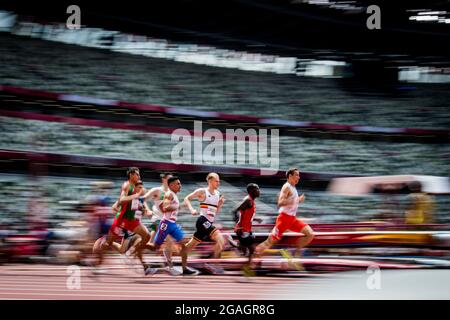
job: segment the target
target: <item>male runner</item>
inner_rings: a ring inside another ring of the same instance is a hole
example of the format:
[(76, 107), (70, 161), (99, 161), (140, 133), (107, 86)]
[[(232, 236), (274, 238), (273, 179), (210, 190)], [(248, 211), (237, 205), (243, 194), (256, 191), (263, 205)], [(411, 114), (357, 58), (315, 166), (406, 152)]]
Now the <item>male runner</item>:
[(287, 182), (283, 185), (278, 199), (279, 213), (275, 226), (267, 239), (256, 247), (255, 254), (259, 256), (279, 241), (287, 230), (290, 230), (294, 232), (300, 232), (305, 236), (301, 237), (297, 245), (296, 254), (300, 255), (301, 249), (308, 245), (314, 238), (314, 233), (311, 227), (300, 219), (296, 218), (297, 209), (300, 203), (304, 202), (305, 198), (304, 194), (299, 196), (296, 187), (300, 179), (300, 171), (296, 168), (291, 168), (286, 173)]
[(136, 192), (136, 184), (140, 179), (140, 174), (139, 169), (135, 167), (128, 168), (127, 174), (128, 180), (122, 184), (121, 192), (119, 202), (121, 209), (116, 215), (107, 237), (102, 246), (102, 249), (107, 249), (112, 243), (115, 237), (123, 235), (121, 228), (141, 236), (140, 239), (133, 244), (130, 249), (126, 252), (126, 256), (129, 257), (133, 254), (136, 254), (142, 262), (142, 251), (150, 238), (150, 235), (147, 229), (135, 215), (137, 210), (139, 211), (139, 206), (142, 205), (139, 198), (143, 196), (145, 189), (143, 188), (138, 192)]
[[(159, 207), (163, 214), (162, 219), (158, 227), (158, 230), (156, 234), (154, 243), (151, 245), (153, 250), (158, 250), (169, 234), (182, 247), (181, 252), (182, 260), (186, 261), (186, 250), (184, 242), (184, 233), (181, 228), (176, 222), (180, 204), (177, 194), (181, 189), (181, 183), (178, 177), (172, 176), (167, 181), (169, 189), (165, 194), (162, 202)], [(187, 268), (184, 264), (183, 269), (183, 275), (192, 275), (198, 272)], [(169, 267), (173, 268), (172, 261), (169, 261)]]
[[(218, 188), (220, 184), (220, 176), (216, 173), (209, 173), (206, 180), (208, 184), (208, 188), (199, 188), (184, 198), (184, 201), (193, 216), (200, 214), (196, 222), (196, 231), (186, 246), (187, 253), (184, 259), (187, 259), (187, 255), (201, 242), (209, 238), (215, 242), (214, 251), (214, 257), (219, 258), (224, 246), (224, 239), (220, 231), (213, 225), (216, 216), (219, 212), (225, 201), (224, 197), (220, 195)], [(191, 203), (193, 199), (198, 199), (200, 202), (200, 212), (194, 209)], [(208, 265), (207, 267), (214, 273), (222, 273), (218, 269)], [(183, 268), (187, 267), (187, 260), (183, 260)]]
[[(132, 246), (136, 246), (141, 241), (141, 237), (137, 233), (132, 233), (123, 228), (118, 227), (114, 230), (113, 235), (113, 240), (109, 246), (111, 247), (119, 253), (124, 254)], [(103, 260), (103, 254), (102, 245), (107, 242), (108, 236), (112, 236), (109, 234), (100, 238), (94, 243), (93, 249), (93, 253), (98, 255), (98, 261), (97, 266), (101, 264)], [(141, 197), (137, 208), (135, 212), (135, 219), (141, 222), (142, 214), (149, 215), (150, 211), (142, 197)], [(135, 185), (135, 190), (137, 194), (141, 193), (144, 186), (142, 181), (138, 180)], [(121, 207), (119, 200), (114, 203), (112, 207), (113, 213), (121, 212)], [(138, 255), (140, 260), (145, 269), (149, 266), (145, 266), (142, 255)], [(114, 240), (121, 240), (120, 245)]]
[[(150, 199), (153, 201), (152, 212), (152, 217), (151, 221), (152, 223), (150, 227), (151, 231), (150, 244), (154, 242), (155, 236), (159, 225), (163, 217), (163, 213), (160, 208), (160, 206), (164, 199), (165, 193), (169, 191), (168, 183), (168, 179), (172, 177), (172, 174), (168, 173), (163, 173), (160, 175), (162, 184), (160, 187), (153, 188), (148, 191), (144, 196), (144, 200)], [(172, 237), (168, 237), (165, 242), (165, 246), (163, 252), (164, 257), (166, 261), (167, 267), (167, 271), (172, 275), (178, 275), (177, 271), (173, 269), (171, 260), (173, 251), (173, 242)], [(146, 247), (151, 249), (151, 244)]]
[(234, 229), (238, 238), (240, 245), (240, 249), (243, 251), (244, 255), (248, 255), (249, 260), (244, 267), (243, 270), (245, 274), (249, 274), (249, 268), (251, 264), (252, 259), (255, 248), (255, 237), (252, 232), (252, 224), (253, 220), (257, 220), (262, 221), (262, 219), (254, 217), (256, 209), (255, 199), (260, 196), (260, 190), (258, 185), (253, 183), (247, 184), (247, 191), (248, 195), (246, 196), (237, 208), (232, 211), (236, 218), (237, 222)]

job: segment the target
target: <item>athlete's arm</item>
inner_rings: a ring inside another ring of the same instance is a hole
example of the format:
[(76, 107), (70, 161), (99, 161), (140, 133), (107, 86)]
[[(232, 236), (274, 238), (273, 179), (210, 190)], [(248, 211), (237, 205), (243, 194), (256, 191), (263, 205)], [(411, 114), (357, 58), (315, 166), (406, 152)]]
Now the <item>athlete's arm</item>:
[(305, 195), (303, 193), (297, 198), (299, 199), (299, 203), (300, 203), (304, 202), (305, 198)]
[(184, 203), (188, 208), (192, 215), (197, 215), (198, 213), (198, 211), (193, 208), (191, 202), (192, 200), (196, 199), (200, 200), (204, 195), (204, 189), (200, 188), (198, 189), (197, 189), (193, 192), (184, 198)]
[(144, 191), (145, 190), (141, 190), (141, 192), (133, 194), (134, 195), (127, 196), (130, 187), (129, 183), (124, 183), (124, 185), (122, 187), (119, 203), (121, 203), (129, 201), (136, 199), (140, 197)]
[(223, 195), (221, 195), (219, 199), (217, 208), (216, 213), (217, 215), (220, 212), (221, 208), (223, 205), (225, 201), (225, 199)]
[(251, 203), (249, 199), (248, 198), (244, 200), (243, 200), (238, 207), (237, 207), (232, 211), (234, 218), (234, 219), (236, 223), (239, 219), (238, 212), (241, 211), (251, 208)]
[(160, 208), (162, 212), (168, 212), (173, 211), (177, 209), (177, 206), (175, 205), (170, 205), (171, 201), (173, 200), (173, 196), (170, 192), (169, 194), (165, 194), (163, 202), (160, 204)]
[(113, 207), (111, 207), (114, 214), (115, 214), (120, 210), (119, 201), (117, 201), (111, 206)]
[(150, 209), (145, 201), (144, 202), (143, 204), (144, 208), (144, 212), (145, 216), (152, 216), (153, 214), (153, 213)]
[(280, 195), (278, 199), (278, 206), (280, 207), (288, 205), (289, 205), (294, 201), (288, 199), (290, 195), (291, 192), (289, 188), (288, 188), (286, 184), (282, 189), (280, 193)]
[(160, 189), (157, 187), (155, 187), (151, 189), (143, 196), (145, 200), (149, 199), (149, 198), (154, 201), (155, 200), (157, 200), (160, 196)]

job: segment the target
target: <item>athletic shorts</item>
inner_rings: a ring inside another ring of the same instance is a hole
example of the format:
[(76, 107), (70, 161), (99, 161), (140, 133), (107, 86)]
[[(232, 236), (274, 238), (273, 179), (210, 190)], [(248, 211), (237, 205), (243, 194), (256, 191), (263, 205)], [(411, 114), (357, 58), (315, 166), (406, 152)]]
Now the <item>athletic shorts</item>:
[(128, 239), (133, 237), (137, 235), (137, 234), (130, 232), (124, 229), (123, 228), (124, 236), (123, 234), (123, 239)]
[(138, 220), (134, 220), (120, 219), (115, 218), (117, 219), (114, 219), (113, 223), (110, 229), (110, 232), (117, 236), (123, 236), (123, 230), (120, 229), (124, 229), (128, 231), (132, 232), (142, 223)]
[(250, 247), (254, 245), (255, 243), (255, 237), (252, 232), (243, 232), (242, 230), (238, 230), (237, 229), (236, 234), (241, 246), (246, 247)]
[(149, 229), (149, 231), (155, 231), (155, 233), (158, 229), (159, 225), (161, 221), (159, 218), (158, 220), (156, 220), (150, 224)]
[(276, 220), (276, 223), (271, 234), (274, 239), (279, 240), (283, 237), (283, 235), (286, 231), (301, 232), (301, 231), (304, 227), (308, 225), (300, 219), (299, 220), (296, 216), (292, 216), (282, 212), (283, 213), (280, 213)]
[(168, 221), (163, 219), (159, 225), (157, 233), (156, 232), (154, 243), (157, 245), (161, 245), (165, 240), (168, 235), (169, 235), (178, 242), (182, 240), (184, 237), (184, 232), (183, 232), (181, 227), (175, 222)]
[(206, 217), (202, 216), (201, 216), (197, 219), (196, 224), (196, 231), (193, 236), (197, 241), (203, 241), (207, 239), (209, 237), (217, 230), (215, 226), (213, 226), (213, 223), (209, 221)]

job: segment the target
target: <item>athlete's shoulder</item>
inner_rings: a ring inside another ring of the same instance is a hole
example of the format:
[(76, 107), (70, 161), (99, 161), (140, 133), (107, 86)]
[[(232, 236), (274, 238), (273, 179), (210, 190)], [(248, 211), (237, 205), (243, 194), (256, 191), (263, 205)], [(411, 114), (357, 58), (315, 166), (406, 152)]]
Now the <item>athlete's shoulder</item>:
[(283, 184), (282, 188), (283, 189), (281, 190), (290, 189), (290, 184), (287, 182)]
[(168, 190), (164, 192), (164, 196), (167, 198), (172, 199), (174, 197), (175, 193), (170, 190)]
[(247, 208), (251, 208), (253, 206), (254, 202), (254, 201), (248, 194), (243, 200), (244, 206), (245, 204)]
[(207, 190), (207, 188), (201, 187), (202, 188), (197, 188), (194, 192), (194, 193), (199, 194), (206, 194)]
[(124, 183), (123, 181), (122, 188), (123, 189), (128, 189), (130, 186), (130, 182), (129, 181), (125, 181)]

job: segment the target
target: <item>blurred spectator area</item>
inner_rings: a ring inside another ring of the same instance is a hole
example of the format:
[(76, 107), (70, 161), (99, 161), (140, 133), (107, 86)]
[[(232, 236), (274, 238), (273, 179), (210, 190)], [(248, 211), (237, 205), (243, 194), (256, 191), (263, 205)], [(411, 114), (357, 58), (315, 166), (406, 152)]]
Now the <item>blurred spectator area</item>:
[[(374, 175), (415, 174), (448, 176), (450, 172), (450, 144), (393, 143), (370, 141), (355, 141), (281, 136), (279, 145), (280, 165), (281, 170), (290, 166), (300, 166), (303, 171), (324, 172), (331, 172), (343, 174), (370, 174)], [(177, 142), (173, 142), (170, 135), (131, 130), (122, 130), (24, 119), (4, 117), (0, 117), (0, 123), (3, 133), (0, 137), (0, 148), (20, 150), (88, 155), (92, 155), (149, 161), (171, 161), (171, 152)], [(250, 167), (248, 155), (245, 164), (239, 165)], [(204, 149), (210, 142), (203, 142)], [(227, 147), (224, 143), (224, 153)], [(235, 148), (235, 161), (237, 157)]]
[[(369, 83), (360, 80), (312, 78), (220, 68), (133, 55), (46, 41), (0, 33), (1, 46), (0, 51), (0, 77), (2, 84), (63, 93), (150, 104), (178, 106), (195, 110), (216, 111), (245, 115), (255, 115), (255, 111), (262, 117), (301, 121), (321, 122), (382, 127), (401, 127), (439, 129), (448, 129), (450, 125), (448, 84), (398, 84), (379, 89), (378, 84), (385, 85), (382, 79)], [(370, 77), (370, 69), (360, 66), (365, 78)]]

